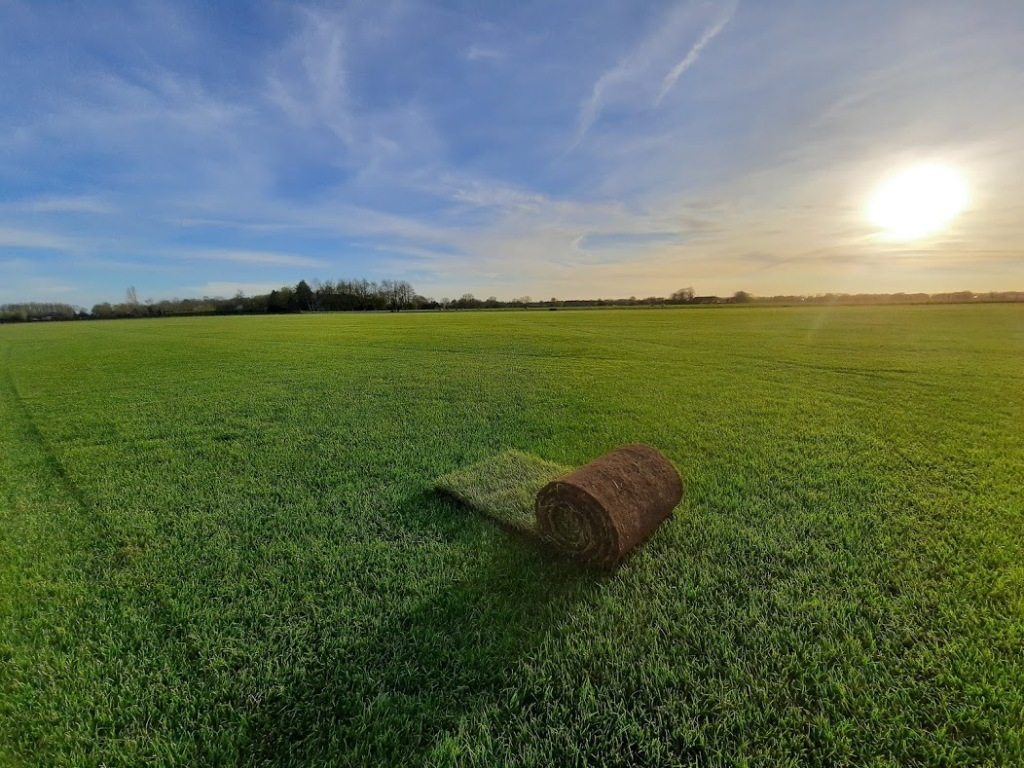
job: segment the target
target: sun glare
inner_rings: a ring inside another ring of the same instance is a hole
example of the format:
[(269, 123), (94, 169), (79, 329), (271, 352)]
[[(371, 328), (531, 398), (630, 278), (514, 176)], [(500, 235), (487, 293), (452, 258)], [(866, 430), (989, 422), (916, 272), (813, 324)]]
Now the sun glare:
[(911, 240), (926, 236), (942, 229), (967, 206), (968, 198), (967, 186), (961, 174), (949, 166), (937, 164), (925, 164), (909, 168), (884, 181), (876, 191), (868, 204), (867, 213), (869, 221), (880, 229), (887, 238), (897, 240)]

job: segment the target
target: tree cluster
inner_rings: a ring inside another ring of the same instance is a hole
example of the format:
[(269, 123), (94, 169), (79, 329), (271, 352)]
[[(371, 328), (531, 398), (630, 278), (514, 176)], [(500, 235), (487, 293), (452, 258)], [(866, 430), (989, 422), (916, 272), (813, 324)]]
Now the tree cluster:
[(88, 316), (84, 309), (61, 303), (27, 302), (29, 303), (5, 304), (0, 304), (0, 322), (20, 322), (48, 320), (70, 320), (83, 318)]
[(431, 300), (418, 295), (407, 281), (383, 280), (379, 282), (358, 279), (354, 280), (321, 281), (314, 280), (312, 286), (301, 280), (293, 289), (285, 287), (268, 295), (268, 312), (317, 311), (374, 311), (430, 308)]

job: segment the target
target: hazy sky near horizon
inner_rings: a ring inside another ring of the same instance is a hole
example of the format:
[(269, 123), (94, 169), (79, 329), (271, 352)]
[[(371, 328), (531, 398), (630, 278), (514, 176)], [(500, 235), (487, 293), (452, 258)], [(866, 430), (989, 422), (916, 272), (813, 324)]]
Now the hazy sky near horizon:
[[(48, 300), (82, 304), (122, 300), (129, 284), (145, 299), (261, 292), (303, 279), (353, 277), (406, 279), (423, 295), (557, 298), (665, 295), (689, 285), (700, 294), (999, 290), (1024, 288), (1024, 5), (1016, 0), (802, 0), (491, 2), (406, 0), (340, 3), (93, 2), (81, 4), (0, 0), (0, 301)], [(971, 195), (968, 209), (939, 234), (901, 244), (880, 238), (863, 213), (871, 192), (885, 176), (920, 161), (943, 162), (962, 172)]]

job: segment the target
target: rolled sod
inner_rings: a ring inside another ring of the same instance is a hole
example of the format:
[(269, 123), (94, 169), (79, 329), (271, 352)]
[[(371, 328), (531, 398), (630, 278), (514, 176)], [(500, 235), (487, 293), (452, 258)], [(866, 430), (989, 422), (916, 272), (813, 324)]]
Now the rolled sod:
[(439, 478), (437, 487), (505, 526), (539, 538), (560, 551), (582, 560), (605, 567), (614, 566), (651, 535), (682, 499), (683, 489), (681, 478), (672, 463), (654, 448), (642, 445), (625, 445), (577, 469), (573, 470), (515, 451), (504, 452), (463, 470)]
[(626, 445), (618, 448), (546, 485), (536, 496), (536, 531), (559, 549), (583, 560), (604, 566), (617, 564), (651, 535), (682, 499), (683, 489), (681, 478), (672, 463), (655, 449), (644, 445)]

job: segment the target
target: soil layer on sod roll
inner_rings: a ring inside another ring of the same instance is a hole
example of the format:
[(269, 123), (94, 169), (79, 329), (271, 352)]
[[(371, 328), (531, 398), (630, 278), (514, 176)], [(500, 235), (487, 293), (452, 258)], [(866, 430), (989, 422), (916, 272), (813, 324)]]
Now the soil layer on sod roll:
[(682, 499), (683, 489), (681, 478), (672, 463), (656, 450), (646, 445), (626, 445), (616, 449), (548, 484), (536, 496), (537, 533), (557, 548), (583, 560), (604, 566), (614, 566), (651, 535)]
[(572, 468), (553, 463), (520, 451), (508, 450), (457, 471), (438, 477), (434, 487), (488, 517), (504, 527), (532, 535), (536, 535), (535, 499), (538, 492), (551, 481), (570, 473)]

